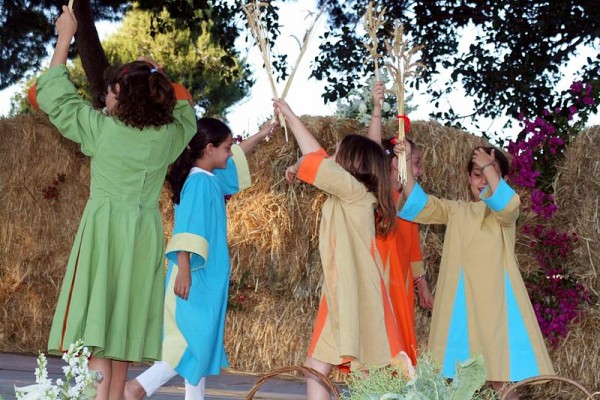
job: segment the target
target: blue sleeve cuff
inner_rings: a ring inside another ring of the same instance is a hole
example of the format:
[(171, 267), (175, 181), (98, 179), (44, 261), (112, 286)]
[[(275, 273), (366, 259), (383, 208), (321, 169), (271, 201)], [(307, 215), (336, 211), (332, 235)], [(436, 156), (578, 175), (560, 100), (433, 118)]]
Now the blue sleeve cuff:
[(415, 186), (414, 186), (412, 191), (401, 210), (398, 212), (398, 216), (403, 219), (410, 221), (414, 221), (419, 213), (423, 210), (427, 203), (428, 199), (427, 195), (419, 184), (415, 182)]
[(504, 179), (500, 179), (497, 187), (494, 193), (490, 197), (489, 195), (490, 189), (488, 185), (480, 195), (480, 199), (493, 211), (498, 212), (503, 210), (507, 205), (511, 199), (515, 195), (515, 191), (508, 185)]

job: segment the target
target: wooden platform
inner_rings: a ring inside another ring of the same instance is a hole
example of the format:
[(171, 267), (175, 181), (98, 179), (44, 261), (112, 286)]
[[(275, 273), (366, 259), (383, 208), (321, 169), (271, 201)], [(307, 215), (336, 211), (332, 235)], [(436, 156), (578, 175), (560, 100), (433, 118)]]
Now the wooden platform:
[[(0, 394), (6, 400), (15, 400), (14, 386), (25, 386), (35, 383), (34, 371), (37, 366), (36, 356), (31, 355), (0, 353)], [(234, 372), (226, 372), (220, 375), (207, 378), (205, 400), (244, 399), (259, 377), (258, 375)], [(306, 399), (306, 387), (303, 379), (292, 377), (281, 377), (269, 380), (256, 395), (254, 399), (270, 399), (293, 400)], [(161, 400), (184, 399), (184, 386), (183, 381), (180, 377), (176, 377), (154, 394), (150, 399)], [(60, 358), (48, 357), (48, 367), (49, 379), (63, 378), (62, 368), (65, 364)], [(129, 379), (133, 378), (143, 371), (148, 365), (131, 365), (129, 372)]]

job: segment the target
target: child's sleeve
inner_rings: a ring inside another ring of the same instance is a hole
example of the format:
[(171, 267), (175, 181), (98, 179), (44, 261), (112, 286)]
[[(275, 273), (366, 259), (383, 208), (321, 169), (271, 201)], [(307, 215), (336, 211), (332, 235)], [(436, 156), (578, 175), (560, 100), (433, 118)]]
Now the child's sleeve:
[(411, 238), (410, 242), (411, 246), (410, 251), (410, 263), (413, 276), (415, 278), (425, 274), (422, 257), (418, 224), (412, 223), (410, 228), (410, 232)]
[(480, 198), (487, 206), (502, 225), (506, 226), (515, 225), (519, 216), (520, 198), (504, 179), (501, 178), (496, 189), (490, 196), (490, 189), (488, 185), (480, 195)]
[(170, 162), (174, 162), (179, 156), (197, 131), (196, 116), (193, 108), (191, 104), (193, 102), (192, 97), (188, 90), (183, 85), (176, 83), (172, 84), (177, 101), (173, 112), (174, 122), (176, 127), (176, 131), (170, 154)]
[(38, 107), (48, 115), (52, 124), (56, 126), (60, 133), (66, 138), (80, 144), (82, 152), (91, 157), (95, 151), (97, 136), (101, 130), (101, 126), (104, 116), (81, 98), (76, 89), (69, 79), (67, 68), (63, 65), (58, 65), (47, 70), (39, 77), (35, 86), (35, 96), (29, 95), (30, 99), (37, 101)]
[(332, 159), (328, 157), (326, 152), (322, 149), (305, 155), (300, 166), (297, 174), (297, 178), (307, 183), (311, 184), (327, 193), (335, 196), (346, 202), (352, 202), (363, 198), (367, 192), (365, 186), (344, 169)]
[(190, 267), (192, 271), (205, 267), (209, 254), (209, 241), (207, 228), (213, 222), (211, 216), (212, 208), (207, 200), (209, 187), (208, 182), (201, 174), (196, 174), (189, 177), (185, 184), (180, 197), (180, 204), (176, 206), (173, 234), (167, 245), (166, 252), (167, 259), (177, 265), (177, 255), (179, 251), (185, 251), (190, 253)]
[(422, 224), (447, 224), (451, 210), (452, 202), (447, 200), (439, 199), (434, 196), (426, 194), (420, 185), (416, 183), (408, 198), (403, 204), (401, 209), (398, 213), (399, 217), (406, 220)]
[(247, 188), (251, 185), (251, 179), (246, 155), (239, 145), (233, 145), (232, 150), (233, 156), (229, 158), (226, 168), (222, 169), (214, 169), (213, 172), (218, 179), (224, 195), (233, 195)]

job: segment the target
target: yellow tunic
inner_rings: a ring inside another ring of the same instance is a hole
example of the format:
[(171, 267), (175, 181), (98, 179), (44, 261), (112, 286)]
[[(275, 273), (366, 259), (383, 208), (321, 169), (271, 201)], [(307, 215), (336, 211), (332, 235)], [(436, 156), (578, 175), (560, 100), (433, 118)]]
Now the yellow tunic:
[(484, 355), (488, 381), (518, 381), (529, 377), (554, 373), (530, 300), (521, 276), (514, 251), (516, 222), (519, 215), (520, 197), (502, 179), (492, 197), (487, 187), (481, 195), (482, 202), (449, 201), (426, 195), (417, 183), (399, 214), (403, 218), (423, 224), (447, 224), (433, 312), (429, 340), (429, 351), (443, 364), (442, 375), (453, 378), (456, 361), (463, 361), (475, 353)]
[(388, 295), (382, 277), (382, 268), (375, 246), (374, 209), (378, 201), (360, 182), (331, 159), (326, 158), (326, 154), (323, 150), (306, 156), (297, 175), (299, 179), (314, 185), (330, 195), (322, 207), (319, 248), (324, 275), (321, 303), (308, 356), (335, 365), (350, 361), (352, 369), (359, 369), (365, 366), (380, 366), (390, 364), (393, 357), (403, 350), (401, 346)]

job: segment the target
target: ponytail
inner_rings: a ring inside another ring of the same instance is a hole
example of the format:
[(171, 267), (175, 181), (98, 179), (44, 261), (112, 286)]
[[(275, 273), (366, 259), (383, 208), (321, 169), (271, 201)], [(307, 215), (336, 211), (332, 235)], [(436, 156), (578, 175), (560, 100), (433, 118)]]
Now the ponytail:
[(170, 167), (166, 177), (166, 181), (172, 193), (172, 199), (175, 204), (179, 204), (182, 190), (188, 175), (196, 160), (201, 159), (204, 155), (204, 151), (209, 143), (216, 147), (223, 143), (231, 134), (231, 130), (221, 121), (214, 118), (204, 117), (197, 120), (197, 132), (191, 140), (188, 145), (177, 159)]

